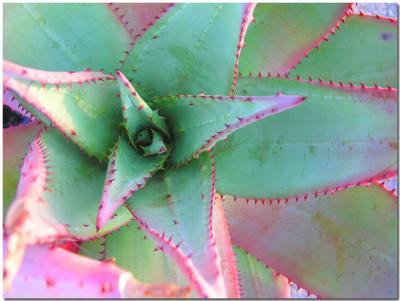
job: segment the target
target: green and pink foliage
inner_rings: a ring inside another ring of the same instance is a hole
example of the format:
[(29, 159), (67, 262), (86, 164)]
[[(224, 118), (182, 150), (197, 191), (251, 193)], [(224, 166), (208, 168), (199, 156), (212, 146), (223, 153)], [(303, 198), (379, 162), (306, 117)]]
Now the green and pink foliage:
[(4, 262), (5, 297), (178, 298), (190, 297), (233, 298), (290, 298), (290, 284), (294, 282), (320, 298), (397, 298), (397, 192), (386, 189), (384, 181), (398, 175), (397, 20), (355, 12), (351, 4), (219, 4), (156, 4), (21, 4), (4, 4), (3, 104), (31, 120), (29, 124), (4, 129), (3, 192), (5, 213)]

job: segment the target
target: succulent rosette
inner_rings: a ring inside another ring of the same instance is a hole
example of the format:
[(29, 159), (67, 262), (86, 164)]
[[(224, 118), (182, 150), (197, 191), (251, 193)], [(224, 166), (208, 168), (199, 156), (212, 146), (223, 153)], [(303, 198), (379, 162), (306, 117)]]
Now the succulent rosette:
[(289, 282), (293, 281), (317, 296), (340, 298), (362, 297), (393, 298), (397, 296), (396, 249), (397, 207), (396, 192), (388, 190), (381, 182), (397, 175), (397, 20), (355, 13), (350, 4), (183, 4), (15, 4), (4, 5), (4, 24), (3, 103), (32, 120), (29, 124), (4, 129), (4, 142), (5, 260), (4, 283), (8, 297), (232, 297), (286, 298), (290, 296)]

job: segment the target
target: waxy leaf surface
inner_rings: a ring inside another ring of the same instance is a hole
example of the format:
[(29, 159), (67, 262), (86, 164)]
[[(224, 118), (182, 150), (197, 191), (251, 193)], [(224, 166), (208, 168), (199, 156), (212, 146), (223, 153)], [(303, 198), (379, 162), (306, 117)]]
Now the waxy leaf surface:
[(110, 156), (107, 172), (104, 185), (103, 194), (100, 201), (100, 205), (97, 220), (97, 229), (102, 228), (120, 206), (133, 194), (144, 186), (148, 180), (162, 165), (166, 157), (165, 155), (153, 156), (144, 156), (136, 151), (125, 136), (126, 135), (122, 135), (119, 140), (113, 152)]
[(254, 21), (248, 28), (245, 39), (245, 43), (246, 47), (243, 48), (239, 63), (239, 71), (245, 74), (252, 72), (253, 74), (270, 72), (273, 73), (279, 72), (283, 73), (287, 72), (307, 54), (336, 24), (348, 9), (348, 4), (330, 3), (301, 3), (286, 5), (288, 4), (268, 3), (258, 3), (253, 13)]
[[(96, 234), (96, 218), (97, 214), (106, 172), (106, 166), (98, 163), (95, 159), (90, 159), (75, 145), (60, 134), (54, 128), (41, 133), (40, 138), (41, 143), (46, 155), (46, 172), (48, 172), (46, 179), (46, 186), (43, 193), (34, 196), (41, 199), (42, 203), (37, 206), (33, 206), (31, 212), (33, 217), (40, 217), (44, 222), (49, 223), (56, 227), (61, 227), (67, 231), (64, 236), (71, 236), (77, 239), (87, 239), (102, 235), (125, 224), (132, 219), (129, 213), (124, 207), (117, 211), (115, 216)], [(53, 235), (53, 240), (58, 235)]]
[(162, 132), (166, 135), (168, 133), (164, 118), (160, 117), (157, 112), (153, 111), (141, 97), (126, 77), (119, 71), (117, 71), (117, 76), (121, 98), (121, 103), (124, 120), (124, 126), (126, 127), (130, 140), (134, 143), (135, 136), (143, 129), (154, 128)]
[(113, 72), (120, 65), (119, 61), (124, 57), (123, 51), (127, 49), (131, 40), (129, 35), (116, 19), (104, 3), (82, 5), (78, 3), (74, 4), (26, 3), (9, 3), (4, 5), (4, 40), (8, 42), (4, 43), (4, 59), (33, 68), (55, 71), (65, 70), (70, 71), (78, 71), (90, 68), (95, 70), (103, 69), (107, 72)]
[(307, 99), (302, 105), (252, 124), (230, 135), (227, 140), (218, 142), (216, 148), (217, 192), (248, 198), (273, 199), (301, 196), (319, 191), (334, 190), (339, 187), (360, 183), (394, 173), (397, 169), (397, 152), (398, 148), (397, 131), (397, 91), (385, 89), (342, 88), (324, 84), (304, 82), (300, 80), (261, 78), (240, 78), (236, 92), (245, 95), (267, 95), (280, 89), (281, 93), (301, 95)]
[(155, 97), (185, 93), (196, 94), (201, 93), (227, 95), (231, 89), (235, 60), (235, 55), (239, 39), (241, 24), (246, 5), (242, 4), (217, 4), (213, 3), (201, 4), (190, 3), (190, 4), (179, 3), (170, 8), (143, 36), (134, 46), (122, 68), (123, 73), (134, 83), (141, 96), (149, 102), (151, 97)]
[[(4, 79), (4, 86), (14, 91), (37, 111), (47, 117), (52, 123), (56, 127), (69, 138), (76, 143), (90, 155), (93, 155), (101, 160), (106, 158), (110, 149), (117, 140), (119, 127), (122, 121), (120, 107), (116, 95), (118, 90), (115, 82), (108, 80), (104, 82), (93, 83), (82, 86), (82, 82), (71, 85), (66, 84), (61, 77), (60, 84), (53, 82), (48, 83), (51, 73), (34, 70), (43, 75), (45, 82), (35, 81), (30, 81), (27, 76), (8, 72), (10, 69), (5, 69), (6, 75)], [(66, 73), (65, 76), (75, 80), (72, 75)], [(24, 67), (18, 66), (18, 70), (24, 71)], [(109, 78), (105, 75), (103, 75), (104, 80)], [(35, 110), (30, 113), (35, 114)]]
[(330, 35), (327, 42), (321, 43), (319, 48), (316, 48), (311, 51), (308, 58), (304, 58), (290, 73), (293, 76), (299, 75), (307, 79), (310, 75), (313, 79), (331, 80), (335, 82), (341, 81), (344, 83), (352, 82), (358, 86), (362, 83), (368, 86), (374, 86), (374, 84), (384, 87), (389, 84), (392, 87), (397, 87), (398, 83), (398, 74), (396, 66), (398, 66), (397, 45), (397, 22), (379, 18), (363, 16), (350, 15), (350, 18), (340, 25), (340, 30), (337, 30), (335, 35)]
[(154, 101), (154, 106), (158, 108), (161, 115), (166, 117), (170, 127), (174, 145), (169, 159), (172, 164), (181, 164), (188, 161), (193, 157), (205, 150), (210, 149), (220, 140), (224, 139), (233, 132), (249, 124), (291, 108), (301, 104), (305, 98), (294, 95), (276, 95), (273, 93), (269, 93), (270, 96), (259, 96), (255, 97), (241, 96), (189, 96), (183, 95), (175, 97), (167, 97), (158, 99)]
[(398, 203), (392, 194), (378, 186), (350, 188), (339, 192), (297, 202), (293, 201), (270, 204), (239, 199), (234, 202), (230, 197), (223, 202), (231, 232), (233, 243), (254, 255), (268, 266), (283, 274), (295, 283), (320, 297), (327, 298), (395, 298), (397, 294), (397, 215)]
[(212, 227), (212, 217), (213, 199), (215, 194), (214, 179), (214, 168), (210, 155), (206, 151), (197, 160), (193, 160), (187, 165), (178, 169), (168, 171), (164, 174), (155, 175), (144, 188), (134, 194), (128, 201), (128, 205), (134, 217), (149, 237), (155, 241), (159, 248), (172, 257), (180, 267), (200, 296), (219, 297), (226, 296), (220, 265), (220, 258), (215, 245)]

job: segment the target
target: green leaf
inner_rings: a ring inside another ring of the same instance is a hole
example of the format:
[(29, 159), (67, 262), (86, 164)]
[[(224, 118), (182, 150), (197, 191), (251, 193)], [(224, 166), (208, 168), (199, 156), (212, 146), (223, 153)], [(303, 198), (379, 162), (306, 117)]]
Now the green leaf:
[(321, 40), (325, 37), (336, 24), (349, 8), (349, 5), (344, 3), (299, 3), (295, 4), (291, 3), (277, 4), (279, 3), (258, 3), (253, 14), (255, 22), (250, 25), (246, 33), (245, 42), (246, 47), (242, 51), (240, 58), (239, 71), (245, 74), (252, 72), (253, 74), (270, 72), (273, 73), (279, 72), (286, 73), (296, 64)]
[(121, 69), (131, 81), (136, 83), (138, 92), (149, 102), (151, 97), (155, 97), (185, 93), (196, 94), (201, 93), (227, 95), (231, 89), (235, 62), (235, 55), (239, 38), (241, 21), (246, 5), (242, 4), (184, 4), (179, 3), (175, 5), (150, 28), (136, 44)]
[[(35, 139), (25, 160), (22, 171), (23, 176), (20, 180), (18, 188), (19, 193), (9, 210), (7, 214), (7, 228), (9, 232), (21, 237), (23, 243), (27, 237), (27, 244), (37, 243), (39, 241), (52, 241), (60, 237), (65, 237), (80, 240), (92, 239), (105, 234), (120, 227), (130, 221), (131, 217), (128, 210), (121, 208), (111, 220), (97, 233), (95, 227), (99, 201), (103, 187), (106, 168), (95, 160), (89, 158), (80, 151), (78, 147), (67, 140), (55, 130), (51, 129), (40, 133)], [(32, 224), (35, 230), (33, 233)]]
[[(12, 68), (5, 68), (4, 86), (16, 92), (30, 105), (35, 109), (30, 113), (34, 114), (38, 111), (52, 122), (52, 124), (89, 154), (94, 156), (101, 160), (106, 158), (111, 148), (117, 139), (120, 125), (122, 120), (118, 103), (116, 99), (117, 87), (115, 82), (109, 80), (110, 76), (104, 74), (100, 75), (96, 72), (87, 71), (74, 73), (48, 72), (16, 66), (16, 71)], [(96, 80), (107, 80), (107, 81), (88, 84), (89, 79)], [(86, 81), (88, 85), (82, 86), (82, 80)], [(14, 63), (6, 66), (15, 67)], [(57, 80), (51, 79), (52, 74)]]
[(214, 241), (212, 222), (213, 199), (215, 194), (214, 177), (214, 166), (211, 161), (210, 156), (206, 151), (196, 160), (192, 160), (187, 166), (174, 170), (169, 170), (164, 174), (160, 173), (152, 178), (145, 187), (136, 193), (127, 201), (133, 215), (147, 235), (155, 241), (159, 249), (172, 257), (185, 274), (200, 296), (217, 297), (222, 297), (226, 296), (221, 269), (219, 254)]
[(282, 273), (292, 281), (323, 298), (397, 298), (397, 268), (397, 216), (398, 204), (395, 196), (378, 186), (370, 187), (355, 187), (332, 194), (309, 198), (304, 202), (293, 201), (268, 204), (255, 203), (239, 199), (235, 202), (227, 198), (224, 203), (233, 243), (256, 256), (267, 265)]
[(162, 252), (156, 251), (157, 247), (154, 242), (146, 237), (143, 231), (139, 229), (136, 221), (132, 221), (131, 223), (117, 231), (106, 237), (105, 248), (106, 259), (115, 260), (116, 264), (131, 272), (140, 282), (150, 282), (155, 284), (172, 283), (184, 286), (187, 286), (187, 281), (182, 273), (172, 260)]
[(4, 5), (4, 58), (29, 67), (54, 71), (61, 70), (83, 70), (87, 68), (98, 69), (102, 68), (108, 72), (113, 71), (118, 68), (120, 59), (122, 60), (131, 40), (128, 33), (122, 28), (105, 4), (101, 3), (93, 4), (58, 4), (9, 3)]
[(98, 210), (99, 202), (101, 198), (106, 171), (106, 167), (95, 160), (89, 158), (79, 150), (79, 148), (67, 140), (54, 130), (50, 130), (42, 133), (42, 138), (47, 154), (51, 175), (49, 176), (48, 189), (43, 198), (48, 205), (47, 210), (49, 213), (59, 224), (66, 225), (69, 234), (75, 238), (82, 239), (92, 238), (109, 232), (120, 227), (130, 221), (131, 217), (128, 211), (124, 208), (120, 208), (116, 213), (115, 217), (110, 220), (100, 231), (96, 232), (96, 218)]
[(266, 266), (252, 255), (237, 247), (232, 248), (235, 253), (240, 277), (241, 293), (241, 298), (254, 298), (271, 299), (290, 298), (290, 287), (288, 279), (282, 275), (280, 275), (272, 269)]
[(340, 28), (335, 35), (329, 36), (328, 41), (321, 43), (320, 47), (314, 49), (310, 52), (309, 57), (304, 59), (289, 73), (293, 76), (299, 75), (305, 78), (309, 76), (314, 79), (331, 80), (335, 82), (352, 82), (356, 85), (364, 84), (368, 86), (378, 85), (383, 86), (389, 85), (393, 87), (397, 87), (398, 81), (397, 74), (398, 59), (397, 56), (397, 23), (389, 20), (372, 17), (350, 15), (350, 17), (346, 22), (341, 24)]
[(14, 127), (3, 129), (3, 215), (6, 212), (10, 202), (14, 199), (20, 174), (20, 168), (23, 162), (24, 155), (25, 155), (32, 140), (39, 130), (39, 125), (36, 123), (31, 123), (26, 125), (21, 125)]
[(113, 152), (110, 156), (109, 162), (99, 209), (96, 225), (100, 230), (111, 218), (114, 213), (130, 196), (143, 187), (155, 172), (160, 169), (166, 157), (165, 155), (151, 156), (144, 156), (136, 151), (125, 136), (122, 135)]
[(217, 181), (217, 192), (248, 198), (267, 199), (279, 199), (300, 196), (330, 190), (388, 176), (397, 170), (397, 100), (396, 91), (385, 89), (342, 88), (325, 83), (310, 83), (300, 80), (268, 78), (241, 78), (238, 83), (237, 92), (242, 95), (266, 95), (279, 91), (285, 94), (292, 94), (304, 96), (308, 99), (300, 106), (270, 117), (241, 129), (229, 136), (227, 141), (220, 141), (216, 147)]
[(251, 97), (245, 96), (210, 96), (200, 95), (196, 96), (186, 95), (181, 95), (174, 97), (160, 98), (154, 101), (154, 106), (158, 108), (161, 115), (165, 117), (169, 124), (174, 143), (169, 160), (173, 164), (181, 164), (187, 162), (192, 158), (199, 155), (203, 151), (211, 148), (220, 140), (224, 139), (233, 132), (252, 123), (272, 115), (291, 108), (300, 104), (304, 101), (304, 98), (297, 96), (275, 95), (275, 92), (265, 94), (274, 96)]
[(124, 125), (126, 128), (130, 139), (134, 144), (136, 135), (143, 129), (151, 127), (155, 128), (161, 131), (164, 135), (168, 135), (167, 127), (164, 118), (159, 116), (156, 112), (152, 110), (136, 91), (124, 74), (119, 71), (116, 72), (121, 96), (121, 103), (124, 120)]

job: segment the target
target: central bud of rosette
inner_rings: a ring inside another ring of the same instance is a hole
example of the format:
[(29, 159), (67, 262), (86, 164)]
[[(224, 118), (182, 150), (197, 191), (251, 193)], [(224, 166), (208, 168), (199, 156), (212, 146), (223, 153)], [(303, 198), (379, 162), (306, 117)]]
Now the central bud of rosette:
[(153, 128), (144, 128), (138, 132), (136, 136), (132, 139), (134, 146), (138, 152), (143, 154), (145, 156), (154, 155), (164, 153), (168, 151), (168, 143), (165, 141), (170, 140), (158, 130)]
[(117, 71), (116, 76), (120, 91), (121, 107), (123, 119), (123, 126), (125, 130), (120, 136), (109, 158), (107, 172), (102, 196), (100, 202), (96, 223), (97, 230), (102, 229), (107, 222), (112, 219), (113, 215), (123, 203), (135, 193), (144, 187), (149, 179), (159, 170), (162, 169), (165, 162), (169, 157), (171, 152), (171, 137), (164, 117), (162, 117), (155, 111), (143, 100), (123, 73)]
[(124, 74), (117, 70), (116, 74), (120, 89), (121, 104), (124, 122), (123, 124), (127, 131), (130, 142), (139, 154), (146, 156), (152, 156), (168, 152), (170, 144), (170, 136), (168, 132), (167, 126), (163, 117), (159, 116), (157, 112), (152, 110), (144, 100), (140, 96)]
[[(152, 106), (158, 110), (153, 110), (140, 96), (126, 77), (118, 70), (116, 76), (120, 91), (121, 107), (126, 133), (122, 134), (116, 144), (110, 157), (96, 225), (97, 229), (101, 229), (107, 221), (111, 219), (115, 211), (134, 194), (144, 188), (148, 180), (165, 167), (177, 168), (187, 164), (215, 146), (217, 142), (227, 138), (229, 134), (249, 124), (301, 104), (305, 100), (302, 96), (277, 94), (266, 96), (208, 96), (203, 94), (195, 95), (181, 95), (152, 98)], [(167, 128), (166, 119), (168, 118), (169, 125)], [(207, 160), (212, 158), (204, 155)]]

